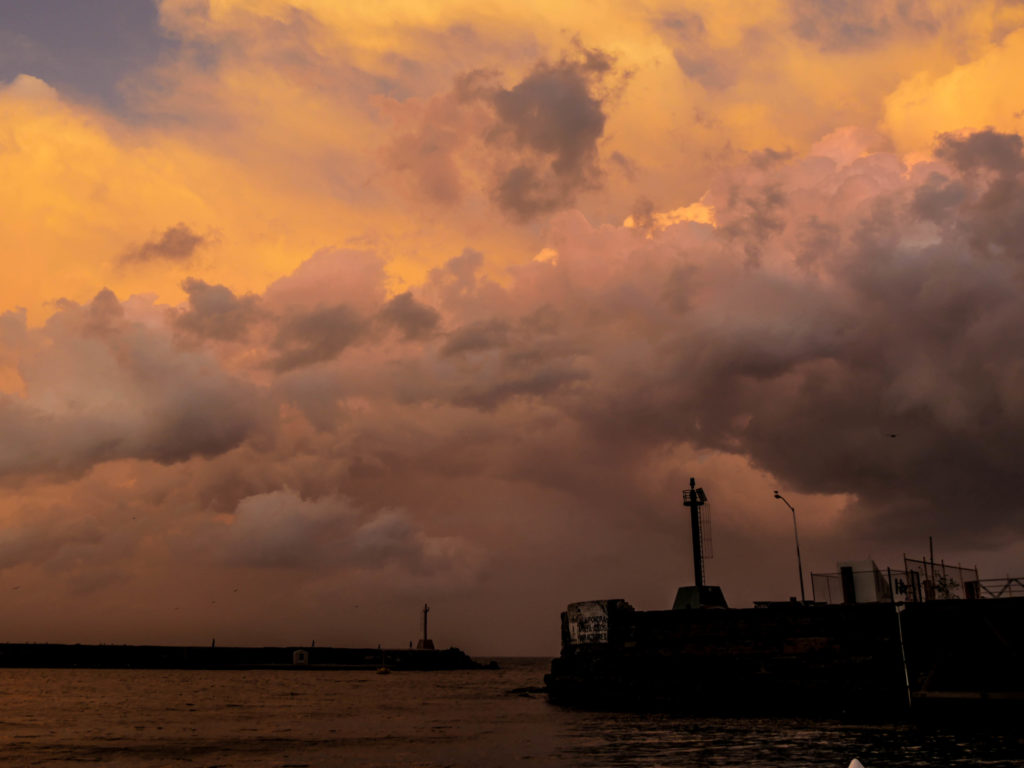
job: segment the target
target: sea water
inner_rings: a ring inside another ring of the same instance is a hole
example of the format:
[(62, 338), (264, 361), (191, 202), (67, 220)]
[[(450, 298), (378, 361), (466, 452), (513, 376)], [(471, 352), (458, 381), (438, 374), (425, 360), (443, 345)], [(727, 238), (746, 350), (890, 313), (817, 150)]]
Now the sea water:
[(921, 729), (905, 725), (859, 725), (786, 719), (713, 719), (656, 715), (583, 712), (552, 706), (543, 695), (521, 690), (541, 685), (548, 660), (503, 660), (499, 671), (399, 672), (290, 670), (276, 671), (27, 670), (0, 668), (0, 764), (14, 766), (256, 766), (327, 768), (331, 766), (422, 766), (723, 766), (805, 766), (846, 768), (855, 756), (868, 768), (1024, 765), (1024, 737), (1020, 731), (962, 732), (950, 727)]

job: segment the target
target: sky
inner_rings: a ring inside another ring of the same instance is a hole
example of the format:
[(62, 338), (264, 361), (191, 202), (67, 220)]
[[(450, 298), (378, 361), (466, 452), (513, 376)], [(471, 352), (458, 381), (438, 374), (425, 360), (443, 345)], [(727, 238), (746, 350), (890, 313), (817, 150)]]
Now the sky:
[(560, 611), (573, 600), (624, 598), (640, 610), (670, 608), (676, 588), (694, 581), (683, 489), (691, 476), (708, 492), (713, 550), (706, 574), (734, 607), (799, 594), (792, 517), (776, 489), (795, 507), (805, 572), (834, 572), (838, 561), (873, 559), (883, 568), (927, 553), (931, 535), (937, 559), (979, 567), (982, 577), (1021, 575), (1024, 558), (1024, 84), (1024, 3), (1014, 0), (697, 0), (337, 3), (330, 0), (0, 0), (0, 640), (65, 642), (404, 646), (417, 636), (422, 603), (430, 603), (432, 639), (477, 655), (557, 654)]

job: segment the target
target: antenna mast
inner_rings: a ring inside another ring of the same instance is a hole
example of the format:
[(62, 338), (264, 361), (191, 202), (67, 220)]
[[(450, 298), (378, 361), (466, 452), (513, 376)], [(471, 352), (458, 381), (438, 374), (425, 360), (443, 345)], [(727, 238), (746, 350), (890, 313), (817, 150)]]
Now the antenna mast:
[(728, 607), (720, 586), (705, 586), (704, 560), (711, 557), (710, 522), (707, 516), (708, 510), (708, 502), (704, 489), (696, 486), (695, 479), (690, 477), (689, 489), (683, 489), (683, 505), (689, 508), (690, 514), (694, 575), (695, 586), (678, 587), (672, 610)]
[(690, 509), (694, 572), (695, 584), (699, 591), (704, 585), (704, 556), (703, 552), (700, 513), (701, 508), (707, 500), (704, 489), (695, 487), (695, 479), (691, 477), (689, 490), (683, 490), (684, 505)]

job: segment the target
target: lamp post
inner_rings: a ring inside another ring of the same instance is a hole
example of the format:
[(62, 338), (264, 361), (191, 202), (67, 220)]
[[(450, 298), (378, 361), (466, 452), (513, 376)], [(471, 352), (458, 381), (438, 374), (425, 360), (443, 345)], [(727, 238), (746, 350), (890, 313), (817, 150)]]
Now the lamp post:
[(806, 603), (802, 565), (795, 513), (795, 508), (775, 489), (774, 494), (775, 498), (783, 501), (792, 512), (794, 528), (794, 534), (796, 546), (796, 551), (798, 563), (798, 570), (800, 585), (801, 603)]

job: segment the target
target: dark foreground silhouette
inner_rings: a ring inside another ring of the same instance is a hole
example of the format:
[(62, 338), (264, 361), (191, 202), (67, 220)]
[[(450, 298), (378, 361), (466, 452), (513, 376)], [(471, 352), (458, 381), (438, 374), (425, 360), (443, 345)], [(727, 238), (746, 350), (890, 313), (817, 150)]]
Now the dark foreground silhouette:
[(956, 717), (983, 718), (1024, 710), (1024, 597), (995, 600), (939, 600), (900, 607), (886, 603), (839, 605), (776, 603), (748, 609), (708, 608), (662, 611), (636, 611), (622, 599), (575, 604), (562, 614), (562, 651), (545, 679), (552, 702), (598, 709), (670, 709), (702, 714), (793, 714), (819, 716), (863, 715), (890, 718), (947, 712)]

